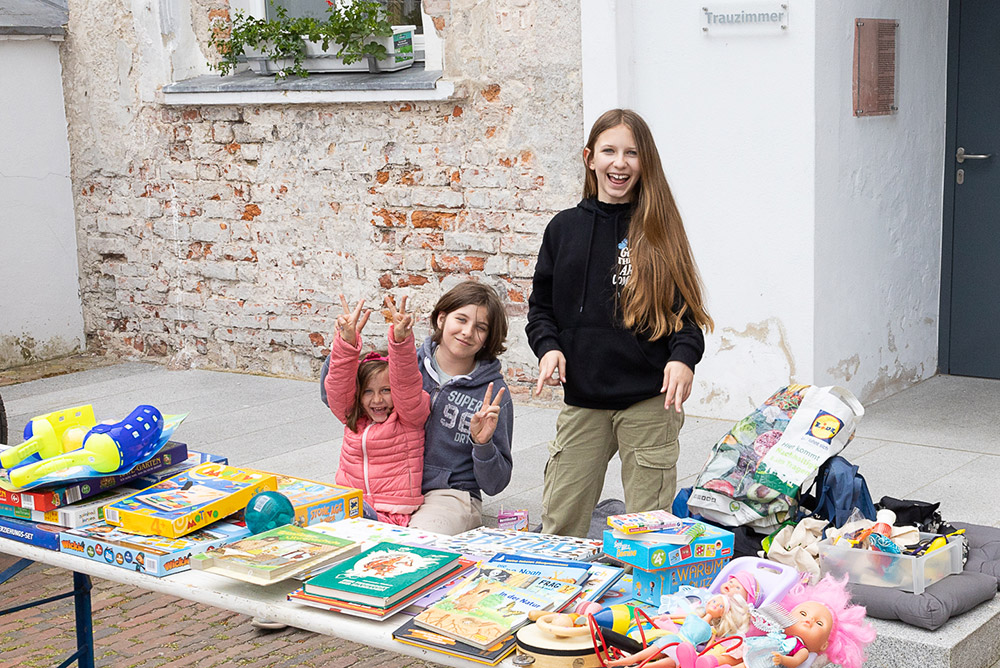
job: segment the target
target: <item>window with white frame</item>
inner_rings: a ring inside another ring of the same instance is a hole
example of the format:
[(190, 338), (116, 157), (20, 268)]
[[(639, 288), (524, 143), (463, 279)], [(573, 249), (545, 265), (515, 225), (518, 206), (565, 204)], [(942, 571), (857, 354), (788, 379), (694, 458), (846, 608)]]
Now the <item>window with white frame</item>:
[[(441, 70), (441, 44), (431, 21), (423, 12), (421, 0), (377, 0), (385, 6), (391, 25), (416, 25), (413, 44), (415, 60), (424, 62), (427, 70)], [(231, 11), (241, 11), (247, 15), (262, 18), (273, 19), (276, 5), (284, 7), (290, 16), (306, 16), (322, 19), (326, 16), (327, 0), (230, 0)], [(424, 32), (424, 25), (431, 27)]]

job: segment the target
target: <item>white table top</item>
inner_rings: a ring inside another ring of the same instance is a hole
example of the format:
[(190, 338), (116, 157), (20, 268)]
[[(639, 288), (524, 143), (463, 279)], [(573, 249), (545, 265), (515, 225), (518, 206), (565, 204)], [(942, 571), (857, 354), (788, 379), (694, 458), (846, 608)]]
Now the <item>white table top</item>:
[[(91, 560), (71, 554), (54, 551), (0, 537), (0, 552), (100, 578), (166, 594), (247, 615), (281, 622), (293, 627), (342, 638), (439, 664), (464, 668), (481, 665), (467, 660), (427, 650), (394, 640), (390, 633), (406, 620), (407, 616), (401, 613), (380, 622), (300, 605), (286, 599), (286, 595), (299, 586), (296, 580), (288, 580), (265, 586), (253, 585), (210, 573), (191, 570), (160, 578)], [(513, 666), (510, 656), (499, 666)]]

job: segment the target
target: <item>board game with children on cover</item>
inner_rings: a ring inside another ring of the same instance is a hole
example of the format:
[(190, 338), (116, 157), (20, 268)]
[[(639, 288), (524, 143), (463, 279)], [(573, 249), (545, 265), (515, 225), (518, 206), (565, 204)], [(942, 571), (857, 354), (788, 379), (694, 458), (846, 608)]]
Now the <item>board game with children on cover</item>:
[(259, 492), (277, 490), (276, 477), (272, 474), (213, 463), (204, 463), (107, 506), (105, 510), (105, 521), (129, 532), (147, 535), (157, 535), (174, 538), (181, 537), (244, 508), (253, 496)]

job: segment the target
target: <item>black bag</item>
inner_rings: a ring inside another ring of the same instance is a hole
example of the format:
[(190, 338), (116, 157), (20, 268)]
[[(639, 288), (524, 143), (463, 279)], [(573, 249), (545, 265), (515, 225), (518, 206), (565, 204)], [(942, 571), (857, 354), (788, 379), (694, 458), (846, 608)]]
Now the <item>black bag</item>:
[(867, 520), (876, 521), (876, 509), (864, 478), (858, 471), (858, 466), (853, 465), (841, 456), (834, 456), (821, 465), (814, 484), (815, 496), (805, 493), (801, 495), (799, 519), (809, 516), (827, 520), (839, 529), (847, 522), (855, 507)]

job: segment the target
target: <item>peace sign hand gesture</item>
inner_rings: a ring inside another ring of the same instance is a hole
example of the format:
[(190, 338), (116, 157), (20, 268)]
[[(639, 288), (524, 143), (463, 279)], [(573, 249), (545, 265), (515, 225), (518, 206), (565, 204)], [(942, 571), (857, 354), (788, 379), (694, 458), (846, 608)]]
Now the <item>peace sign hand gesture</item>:
[(339, 315), (337, 319), (336, 327), (343, 341), (352, 346), (357, 346), (357, 338), (367, 323), (371, 313), (370, 309), (363, 309), (365, 299), (360, 300), (356, 307), (352, 312), (343, 294), (341, 294), (340, 299), (343, 310), (343, 314)]
[(394, 300), (390, 295), (385, 298), (385, 304), (389, 309), (393, 326), (393, 333), (396, 344), (402, 343), (409, 337), (412, 331), (414, 320), (412, 313), (406, 313), (407, 296), (402, 297), (399, 310), (397, 312)]
[(481, 444), (487, 443), (492, 438), (498, 423), (501, 399), (507, 388), (501, 388), (494, 399), (492, 395), (494, 385), (491, 381), (488, 386), (480, 410), (473, 415), (470, 422), (470, 433), (474, 443)]

